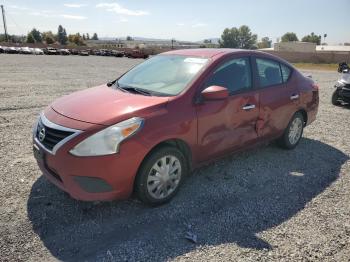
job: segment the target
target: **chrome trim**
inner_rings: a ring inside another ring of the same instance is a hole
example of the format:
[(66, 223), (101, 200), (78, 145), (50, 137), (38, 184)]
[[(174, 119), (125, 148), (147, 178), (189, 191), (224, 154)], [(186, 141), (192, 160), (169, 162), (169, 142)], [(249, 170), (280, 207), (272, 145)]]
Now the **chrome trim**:
[(33, 138), (35, 138), (37, 131), (39, 121), (40, 117), (41, 116), (37, 117), (37, 118), (33, 127), (33, 131), (32, 129), (33, 134)]
[(250, 110), (255, 108), (256, 107), (253, 103), (252, 105), (247, 105), (242, 107), (243, 110)]
[[(62, 126), (54, 123), (50, 121), (45, 117), (44, 113), (41, 113), (40, 118), (43, 124), (48, 127), (53, 129), (70, 132), (73, 132), (73, 134), (67, 137), (58, 143), (53, 147), (52, 151), (48, 149), (37, 139), (36, 134), (35, 132), (34, 135), (33, 133), (35, 142), (41, 146), (45, 151), (53, 155), (55, 155), (58, 149), (62, 146), (67, 142), (83, 132), (82, 130), (74, 129)], [(34, 128), (36, 130), (37, 128), (38, 127)]]
[(290, 96), (290, 99), (293, 100), (299, 99), (299, 95), (297, 94), (293, 94), (295, 95)]

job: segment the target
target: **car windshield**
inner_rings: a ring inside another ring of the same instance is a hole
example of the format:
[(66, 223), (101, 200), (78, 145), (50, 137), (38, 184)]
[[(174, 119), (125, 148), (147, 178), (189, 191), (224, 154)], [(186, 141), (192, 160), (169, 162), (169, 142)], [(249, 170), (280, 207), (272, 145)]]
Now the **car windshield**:
[(118, 84), (121, 88), (125, 87), (142, 89), (154, 94), (174, 96), (183, 91), (187, 85), (205, 65), (209, 59), (204, 58), (173, 55), (159, 55), (145, 61), (141, 64), (135, 67), (120, 78), (118, 80)]

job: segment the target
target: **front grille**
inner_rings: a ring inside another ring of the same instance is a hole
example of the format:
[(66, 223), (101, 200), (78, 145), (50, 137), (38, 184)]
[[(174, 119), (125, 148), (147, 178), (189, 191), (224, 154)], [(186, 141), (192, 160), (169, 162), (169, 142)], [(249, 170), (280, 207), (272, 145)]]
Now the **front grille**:
[(40, 120), (39, 119), (38, 126), (36, 132), (36, 137), (43, 146), (47, 149), (51, 151), (55, 146), (56, 145), (63, 140), (74, 133), (74, 132), (65, 131), (57, 129), (51, 128), (43, 124), (44, 123)]

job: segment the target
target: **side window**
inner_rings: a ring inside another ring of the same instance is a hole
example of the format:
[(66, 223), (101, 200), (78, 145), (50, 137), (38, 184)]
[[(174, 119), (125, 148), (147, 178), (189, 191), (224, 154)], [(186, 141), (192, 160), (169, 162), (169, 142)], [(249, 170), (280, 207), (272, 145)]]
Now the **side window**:
[(206, 84), (207, 88), (209, 86), (216, 85), (225, 87), (232, 93), (243, 90), (252, 88), (251, 69), (250, 62), (249, 58), (236, 58), (238, 59), (233, 59), (223, 64), (216, 69), (213, 74), (209, 80)]
[(283, 64), (281, 64), (281, 68), (283, 80), (283, 82), (287, 82), (289, 78), (291, 73), (291, 69), (285, 65)]
[(261, 87), (265, 87), (280, 84), (283, 82), (280, 68), (280, 64), (277, 62), (272, 60), (266, 59), (257, 58), (256, 61), (258, 73), (258, 75)]

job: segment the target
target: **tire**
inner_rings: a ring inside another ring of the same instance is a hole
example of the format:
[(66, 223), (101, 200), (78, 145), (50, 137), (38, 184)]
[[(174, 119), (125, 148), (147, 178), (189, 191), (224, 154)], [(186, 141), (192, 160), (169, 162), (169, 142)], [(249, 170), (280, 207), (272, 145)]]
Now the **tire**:
[(333, 105), (334, 105), (338, 106), (342, 103), (338, 100), (339, 98), (338, 90), (335, 90), (332, 95), (331, 101)]
[(304, 123), (304, 119), (303, 115), (299, 112), (296, 112), (293, 117), (289, 123), (282, 136), (278, 141), (278, 143), (282, 148), (287, 149), (294, 149), (298, 144), (303, 134)]
[[(188, 172), (188, 166), (185, 158), (182, 152), (177, 148), (169, 146), (162, 146), (157, 149), (148, 156), (146, 157), (139, 170), (135, 182), (135, 190), (138, 197), (141, 201), (151, 206), (155, 206), (163, 204), (171, 200), (176, 195)], [(177, 168), (171, 173), (168, 171), (170, 166)], [(157, 168), (159, 172), (156, 171)]]

